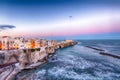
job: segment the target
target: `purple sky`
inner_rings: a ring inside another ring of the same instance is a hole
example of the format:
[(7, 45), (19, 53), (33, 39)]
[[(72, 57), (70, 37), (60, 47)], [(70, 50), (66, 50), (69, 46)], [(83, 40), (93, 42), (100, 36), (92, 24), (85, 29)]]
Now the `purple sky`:
[[(103, 39), (107, 37), (103, 34), (109, 34), (110, 38), (114, 38), (114, 36), (118, 36), (116, 38), (120, 39), (119, 35), (120, 33), (120, 1), (118, 0), (29, 0), (31, 1), (25, 0), (1, 0), (0, 3), (0, 12), (1, 10), (0, 17), (0, 24), (7, 24), (16, 26), (16, 28), (4, 30), (0, 32), (0, 35), (21, 36), (71, 36), (71, 38), (74, 38), (74, 36), (78, 36), (79, 39), (84, 38), (84, 35), (95, 35), (99, 34), (101, 35), (99, 38), (103, 35)], [(94, 36), (95, 39), (99, 36)], [(91, 36), (86, 36), (89, 37)]]

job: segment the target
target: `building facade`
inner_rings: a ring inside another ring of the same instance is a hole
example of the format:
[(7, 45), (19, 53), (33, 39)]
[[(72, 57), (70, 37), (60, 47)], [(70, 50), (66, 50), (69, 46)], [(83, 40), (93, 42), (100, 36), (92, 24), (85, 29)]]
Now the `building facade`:
[(48, 43), (48, 41), (44, 39), (40, 39), (36, 38), (36, 39), (29, 38), (17, 37), (13, 38), (8, 36), (2, 36), (4, 37), (0, 37), (0, 50), (6, 50), (19, 49), (24, 49), (37, 48), (41, 48), (49, 45), (53, 45), (57, 42), (53, 41), (49, 41)]

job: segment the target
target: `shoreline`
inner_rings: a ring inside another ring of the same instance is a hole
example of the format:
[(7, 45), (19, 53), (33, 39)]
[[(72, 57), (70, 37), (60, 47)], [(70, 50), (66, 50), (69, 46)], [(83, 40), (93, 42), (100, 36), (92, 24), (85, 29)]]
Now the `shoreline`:
[[(77, 44), (77, 42), (73, 41), (69, 42), (64, 42), (64, 43), (62, 42), (56, 45), (51, 46), (47, 46), (45, 49), (45, 51), (40, 51), (42, 52), (38, 51), (34, 51), (30, 53), (29, 50), (26, 50), (26, 51), (25, 55), (23, 49), (22, 51), (20, 50), (21, 51), (18, 50), (14, 52), (10, 51), (12, 53), (12, 57), (10, 54), (9, 57), (9, 58), (13, 57), (11, 58), (15, 61), (16, 58), (16, 61), (18, 61), (19, 65), (16, 66), (16, 64), (11, 64), (13, 65), (12, 67), (7, 69), (8, 70), (8, 69), (12, 69), (13, 67), (12, 73), (11, 71), (5, 71), (1, 72), (0, 76), (1, 78), (0, 80), (11, 80), (16, 78), (17, 74), (21, 72), (22, 70), (26, 70), (33, 69), (47, 62), (48, 60), (48, 58), (52, 57), (55, 53), (56, 50), (60, 48), (66, 48), (64, 47), (75, 46), (73, 45)], [(8, 75), (2, 74), (6, 72), (9, 73)], [(7, 55), (5, 56), (4, 57), (4, 58), (9, 56)], [(14, 59), (13, 58), (15, 56), (17, 57)], [(17, 53), (19, 54), (15, 55), (17, 51)], [(6, 66), (7, 67), (10, 65)]]

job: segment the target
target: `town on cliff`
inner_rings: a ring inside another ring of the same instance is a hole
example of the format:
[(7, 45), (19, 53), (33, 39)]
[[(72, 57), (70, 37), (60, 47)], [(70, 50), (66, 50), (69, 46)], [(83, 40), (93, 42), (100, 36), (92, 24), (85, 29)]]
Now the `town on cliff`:
[[(23, 70), (26, 69), (31, 69), (35, 68), (48, 61), (48, 57), (49, 59), (54, 54), (57, 49), (62, 48), (68, 47), (77, 44), (77, 42), (73, 40), (67, 40), (59, 42), (55, 40), (49, 40), (49, 41), (45, 39), (33, 38), (16, 37), (2, 36), (4, 37), (0, 37), (0, 80), (12, 80), (16, 78), (15, 76)], [(6, 73), (8, 74), (3, 74)]]
[[(8, 50), (23, 49), (31, 49), (40, 48), (44, 47), (49, 46), (60, 44), (60, 43), (54, 40), (47, 41), (46, 39), (32, 38), (17, 37), (3, 36), (1, 37), (0, 38), (0, 50)], [(72, 42), (72, 40), (64, 40), (66, 41), (62, 41), (62, 43), (67, 42)]]

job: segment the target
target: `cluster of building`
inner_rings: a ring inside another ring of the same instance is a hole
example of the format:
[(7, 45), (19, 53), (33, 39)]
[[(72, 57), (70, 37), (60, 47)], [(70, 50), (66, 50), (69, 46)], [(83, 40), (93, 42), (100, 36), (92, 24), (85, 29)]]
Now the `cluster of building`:
[(31, 38), (17, 37), (13, 37), (15, 38), (8, 36), (4, 36), (0, 37), (0, 50), (7, 50), (20, 49), (24, 49), (35, 48), (39, 48), (44, 46), (53, 45), (57, 44), (57, 42), (53, 40), (49, 41), (45, 40), (46, 39), (42, 39), (34, 38), (35, 39)]

